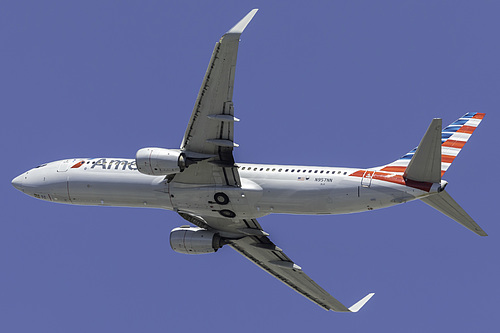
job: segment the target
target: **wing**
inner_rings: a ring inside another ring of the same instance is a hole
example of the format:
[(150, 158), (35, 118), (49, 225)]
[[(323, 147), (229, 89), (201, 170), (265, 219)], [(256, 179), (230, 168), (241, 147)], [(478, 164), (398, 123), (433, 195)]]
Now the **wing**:
[(231, 219), (207, 217), (203, 217), (180, 213), (182, 217), (200, 227), (206, 228), (215, 231), (221, 231), (221, 235), (231, 235), (234, 239), (227, 239), (228, 244), (234, 249), (268, 273), (310, 300), (327, 310), (331, 310), (339, 312), (357, 312), (374, 294), (369, 294), (349, 308), (345, 306), (327, 292), (316, 283), (306, 274), (302, 271), (301, 267), (297, 265), (278, 247), (267, 237), (268, 235), (261, 227), (256, 219)]
[(236, 250), (261, 268), (293, 289), (300, 294), (327, 310), (332, 310), (338, 312), (357, 312), (374, 294), (370, 293), (354, 305), (348, 308), (341, 303), (322, 288), (316, 283), (278, 247), (266, 236), (248, 236), (237, 240), (230, 241), (230, 246)]
[(237, 169), (234, 167), (233, 148), (239, 146), (234, 141), (234, 122), (239, 121), (234, 116), (234, 109), (232, 100), (237, 54), (240, 35), (258, 10), (254, 9), (247, 14), (244, 18), (225, 34), (216, 44), (209, 64), (195, 103), (193, 111), (180, 147), (185, 154), (193, 159), (210, 157), (208, 161), (196, 164), (187, 169), (185, 174), (179, 174), (174, 180), (185, 183), (214, 183), (221, 185), (240, 186)]

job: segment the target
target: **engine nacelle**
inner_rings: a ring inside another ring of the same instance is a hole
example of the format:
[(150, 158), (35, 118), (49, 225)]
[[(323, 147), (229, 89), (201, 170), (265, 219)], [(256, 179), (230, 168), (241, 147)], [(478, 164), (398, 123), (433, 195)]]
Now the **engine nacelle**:
[(225, 244), (220, 236), (220, 235), (202, 228), (185, 226), (176, 228), (173, 229), (170, 234), (170, 244), (172, 249), (177, 252), (185, 254), (202, 254), (215, 252)]
[(162, 148), (144, 148), (137, 151), (136, 156), (136, 164), (139, 172), (149, 175), (167, 175), (182, 172), (187, 167), (185, 155), (179, 150), (166, 149)]

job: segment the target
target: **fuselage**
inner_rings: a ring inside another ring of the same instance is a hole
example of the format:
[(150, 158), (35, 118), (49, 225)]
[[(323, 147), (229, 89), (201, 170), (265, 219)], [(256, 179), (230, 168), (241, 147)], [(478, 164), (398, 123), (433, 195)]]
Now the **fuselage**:
[[(387, 180), (368, 171), (356, 168), (256, 164), (238, 163), (238, 170), (241, 180), (241, 187), (186, 184), (166, 180), (165, 176), (150, 176), (138, 172), (134, 159), (110, 158), (76, 158), (47, 163), (26, 172), (15, 178), (12, 182), (16, 188), (33, 197), (52, 202), (81, 205), (117, 206), (158, 208), (207, 216), (219, 216), (220, 209), (229, 209), (242, 218), (257, 218), (272, 213), (295, 214), (339, 214), (359, 212), (382, 208), (409, 201), (429, 195), (436, 186), (423, 188)], [(231, 200), (223, 207), (213, 200), (214, 195), (219, 192), (224, 192)]]

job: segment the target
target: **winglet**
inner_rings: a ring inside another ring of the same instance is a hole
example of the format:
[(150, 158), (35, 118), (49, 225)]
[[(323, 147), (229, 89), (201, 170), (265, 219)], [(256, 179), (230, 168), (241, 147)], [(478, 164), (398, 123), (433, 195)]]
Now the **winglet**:
[(354, 312), (358, 312), (371, 298), (374, 294), (375, 293), (370, 293), (367, 295), (362, 299), (353, 305), (349, 308), (349, 311)]
[(252, 19), (258, 10), (259, 9), (253, 9), (242, 19), (224, 35), (241, 35), (244, 30), (249, 23)]

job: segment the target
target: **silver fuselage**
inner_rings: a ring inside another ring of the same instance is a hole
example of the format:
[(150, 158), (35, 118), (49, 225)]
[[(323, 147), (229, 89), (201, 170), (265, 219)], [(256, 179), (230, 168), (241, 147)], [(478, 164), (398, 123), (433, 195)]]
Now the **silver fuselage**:
[[(178, 183), (174, 180), (169, 182), (162, 176), (151, 176), (139, 173), (135, 167), (135, 160), (127, 159), (107, 158), (103, 159), (72, 159), (52, 162), (25, 172), (13, 180), (13, 186), (29, 195), (39, 199), (60, 203), (82, 205), (117, 206), (158, 208), (207, 216), (220, 216), (218, 212), (223, 208), (233, 210), (240, 218), (257, 218), (272, 213), (295, 214), (343, 214), (378, 209), (409, 201), (429, 195), (429, 191), (375, 179), (366, 179), (353, 176), (358, 169), (347, 168), (252, 164), (239, 163), (238, 168), (241, 180), (241, 187), (228, 187)], [(222, 207), (213, 200), (214, 194), (222, 191), (231, 198), (229, 204)], [(84, 160), (83, 164), (75, 168), (75, 163)]]

